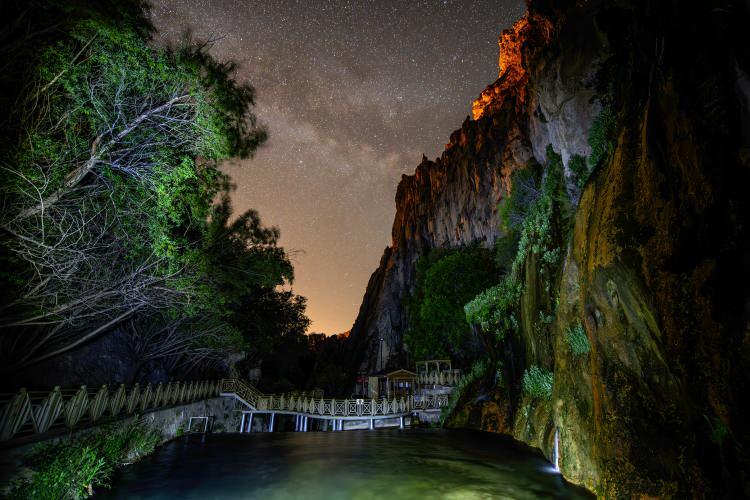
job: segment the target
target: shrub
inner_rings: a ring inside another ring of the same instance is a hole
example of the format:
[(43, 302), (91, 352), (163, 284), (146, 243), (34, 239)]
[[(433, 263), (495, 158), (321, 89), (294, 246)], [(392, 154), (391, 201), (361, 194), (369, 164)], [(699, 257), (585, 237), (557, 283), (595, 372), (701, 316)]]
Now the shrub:
[(524, 374), (522, 380), (524, 392), (534, 399), (548, 399), (551, 397), (553, 388), (553, 373), (534, 365), (527, 369)]
[(583, 188), (585, 185), (590, 175), (591, 171), (585, 157), (578, 155), (572, 155), (569, 161), (568, 166), (572, 175), (572, 179), (578, 188)]
[(79, 437), (65, 439), (56, 443), (37, 446), (25, 461), (32, 471), (31, 476), (17, 481), (12, 485), (9, 497), (20, 499), (31, 498), (40, 499), (76, 499), (90, 497), (94, 492), (94, 487), (107, 487), (113, 471), (124, 463), (131, 462), (153, 452), (160, 441), (160, 434), (148, 429), (142, 422), (136, 422), (124, 427), (105, 427)]
[(592, 169), (599, 165), (599, 163), (610, 155), (614, 148), (614, 135), (616, 131), (616, 121), (615, 116), (610, 107), (608, 105), (603, 107), (600, 113), (593, 120), (589, 134), (588, 141), (592, 151), (589, 160), (589, 164)]
[(499, 284), (487, 289), (479, 294), (464, 306), (465, 317), (468, 324), (479, 324), (485, 333), (494, 333), (498, 340), (502, 340), (509, 333), (515, 331), (518, 327), (516, 316), (517, 305), (520, 299), (521, 285), (510, 276), (506, 276)]
[(459, 400), (467, 387), (484, 376), (488, 371), (490, 364), (487, 360), (481, 360), (474, 363), (470, 371), (461, 378), (451, 393), (447, 405), (441, 409), (440, 421), (442, 426), (455, 409)]
[(541, 195), (540, 181), (542, 176), (541, 168), (538, 164), (534, 163), (513, 172), (511, 179), (511, 191), (501, 202), (499, 208), (499, 215), (501, 223), (501, 227), (505, 232), (510, 233), (516, 232), (521, 229), (530, 209)]
[(579, 323), (572, 327), (569, 327), (566, 331), (565, 339), (569, 347), (571, 352), (574, 356), (578, 356), (588, 354), (590, 351), (590, 344), (587, 336), (582, 324)]
[(552, 270), (558, 268), (562, 256), (561, 247), (564, 234), (567, 228), (566, 223), (569, 210), (567, 194), (565, 190), (563, 166), (561, 157), (548, 144), (547, 151), (547, 164), (541, 195), (530, 208), (524, 221), (518, 247), (518, 252), (512, 266), (512, 272), (516, 277), (520, 276), (521, 269), (527, 257), (532, 253), (539, 256), (546, 266), (540, 267), (540, 273), (546, 274), (547, 288), (549, 288)]
[(405, 342), (414, 358), (428, 359), (437, 356), (451, 355), (465, 359), (476, 359), (473, 355), (471, 330), (465, 319), (463, 306), (480, 292), (496, 282), (497, 273), (491, 251), (482, 247), (475, 246), (447, 252), (443, 251), (435, 251), (420, 260), (417, 265), (417, 281), (414, 294), (408, 301), (409, 329), (405, 336)]

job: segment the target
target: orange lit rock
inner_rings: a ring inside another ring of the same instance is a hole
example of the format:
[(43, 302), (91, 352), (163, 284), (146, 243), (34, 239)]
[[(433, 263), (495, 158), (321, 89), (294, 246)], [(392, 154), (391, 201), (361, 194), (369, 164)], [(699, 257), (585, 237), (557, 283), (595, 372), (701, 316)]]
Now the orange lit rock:
[(528, 77), (528, 61), (535, 51), (544, 46), (551, 36), (552, 26), (548, 19), (539, 16), (527, 14), (514, 24), (512, 28), (505, 30), (498, 39), (499, 49), (499, 76), (497, 80), (483, 90), (479, 97), (472, 103), (472, 114), (475, 121), (500, 109), (508, 100), (519, 109), (526, 101), (526, 92)]

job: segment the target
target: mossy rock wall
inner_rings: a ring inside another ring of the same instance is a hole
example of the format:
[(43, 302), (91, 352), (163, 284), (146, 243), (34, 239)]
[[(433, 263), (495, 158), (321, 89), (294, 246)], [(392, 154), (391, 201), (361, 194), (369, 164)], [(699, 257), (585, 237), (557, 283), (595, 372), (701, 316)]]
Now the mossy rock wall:
[[(535, 327), (540, 312), (551, 306), (533, 256), (526, 261), (523, 272), (524, 289), (520, 305), (520, 337), (510, 358), (526, 367), (535, 365), (555, 371), (552, 398), (532, 400), (521, 391), (482, 390), (493, 397), (464, 397), (462, 415), (485, 415), (491, 406), (506, 407), (513, 418), (511, 434), (553, 458), (554, 434), (559, 433), (561, 470), (566, 478), (607, 498), (657, 497), (665, 498), (750, 496), (748, 473), (748, 428), (750, 355), (747, 310), (750, 299), (747, 187), (750, 183), (750, 123), (750, 111), (742, 112), (741, 83), (750, 70), (749, 46), (739, 41), (741, 19), (747, 20), (747, 8), (728, 1), (724, 15), (704, 4), (663, 2), (645, 9), (640, 2), (589, 2), (570, 7), (560, 2), (531, 2), (530, 9), (540, 9), (556, 20), (556, 49), (541, 52), (540, 58), (573, 57), (575, 44), (591, 36), (574, 37), (564, 25), (579, 8), (591, 10), (574, 23), (578, 30), (591, 30), (606, 37), (611, 53), (599, 60), (599, 67), (609, 70), (609, 82), (599, 81), (598, 99), (607, 101), (618, 121), (610, 151), (581, 192), (559, 276), (555, 283), (555, 320), (543, 330)], [(560, 66), (547, 58), (532, 75), (529, 96), (544, 94), (548, 85), (572, 103), (582, 91), (545, 80), (545, 68)], [(525, 110), (530, 135), (541, 129), (561, 132), (544, 137), (565, 137), (564, 128), (570, 124), (570, 113), (560, 122), (537, 107)], [(590, 349), (575, 355), (566, 341), (566, 331), (577, 324), (583, 327)], [(466, 419), (465, 426), (488, 429), (481, 419)], [(504, 381), (518, 390), (520, 379)], [(595, 57), (586, 49), (580, 57)]]

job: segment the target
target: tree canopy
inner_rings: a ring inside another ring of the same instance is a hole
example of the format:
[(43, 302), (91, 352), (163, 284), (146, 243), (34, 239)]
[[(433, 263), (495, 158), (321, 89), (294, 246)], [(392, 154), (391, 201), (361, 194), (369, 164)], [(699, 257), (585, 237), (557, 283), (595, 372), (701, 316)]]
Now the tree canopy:
[(471, 346), (471, 329), (466, 320), (463, 308), (466, 303), (497, 280), (497, 272), (491, 251), (478, 246), (472, 246), (467, 248), (451, 250), (435, 250), (418, 261), (416, 287), (407, 305), (409, 322), (409, 327), (404, 339), (413, 359), (423, 359), (435, 357), (452, 356), (457, 359), (471, 358), (476, 348)]
[[(84, 2), (46, 0), (29, 7), (14, 3), (15, 25), (25, 32), (27, 45), (14, 48), (27, 59), (7, 65), (21, 84), (6, 78), (2, 85), (20, 91), (16, 101), (3, 101), (10, 109), (2, 128), (3, 146), (0, 156), (0, 192), (3, 208), (0, 218), (1, 299), (0, 340), (4, 368), (13, 369), (63, 353), (127, 323), (137, 339), (149, 338), (152, 345), (168, 338), (182, 355), (247, 351), (249, 342), (258, 338), (246, 321), (254, 314), (265, 317), (281, 308), (285, 314), (272, 328), (305, 332), (304, 299), (275, 288), (293, 282), (293, 268), (284, 250), (278, 246), (279, 229), (264, 226), (255, 210), (233, 217), (228, 195), (232, 183), (218, 167), (222, 159), (250, 157), (267, 137), (253, 113), (255, 93), (251, 85), (234, 80), (235, 65), (214, 60), (206, 45), (187, 41), (171, 48), (150, 43), (151, 29), (141, 2), (103, 3), (97, 7)], [(143, 355), (149, 358), (174, 350), (152, 347)]]

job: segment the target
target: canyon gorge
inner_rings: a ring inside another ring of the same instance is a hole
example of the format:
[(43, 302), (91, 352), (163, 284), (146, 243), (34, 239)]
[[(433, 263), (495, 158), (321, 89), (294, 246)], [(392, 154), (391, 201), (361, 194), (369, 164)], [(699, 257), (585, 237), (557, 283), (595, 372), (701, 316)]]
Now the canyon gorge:
[[(750, 53), (746, 37), (748, 2), (690, 2), (529, 0), (527, 14), (499, 37), (499, 76), (472, 104), (472, 115), (451, 136), (440, 159), (423, 159), (413, 175), (403, 176), (397, 190), (392, 242), (369, 281), (359, 315), (348, 339), (350, 377), (408, 363), (409, 347), (402, 342), (409, 323), (406, 303), (415, 286), (417, 261), (433, 250), (478, 244), (491, 249), (504, 236), (501, 207), (514, 188), (514, 172), (535, 168), (561, 161), (570, 220), (560, 223), (554, 202), (549, 223), (559, 228), (552, 245), (532, 244), (516, 262), (518, 298), (511, 307), (515, 328), (486, 350), (492, 370), (470, 382), (445, 424), (449, 427), (476, 429), (510, 435), (538, 449), (559, 466), (564, 477), (606, 498), (736, 497), (748, 494), (747, 455), (748, 370), (750, 363), (747, 197), (744, 192), (750, 178)], [(522, 390), (530, 366), (551, 374), (552, 388), (546, 398)], [(578, 331), (582, 349), (572, 349), (570, 334)]]

